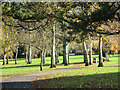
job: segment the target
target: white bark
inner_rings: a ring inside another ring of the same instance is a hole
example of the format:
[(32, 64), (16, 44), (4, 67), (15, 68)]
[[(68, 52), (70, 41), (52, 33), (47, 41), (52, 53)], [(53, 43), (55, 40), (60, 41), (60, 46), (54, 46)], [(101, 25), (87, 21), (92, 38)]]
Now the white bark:
[(51, 68), (54, 67), (55, 67), (55, 20), (53, 24), (52, 37), (52, 42), (51, 55)]
[(89, 64), (92, 65), (92, 39), (90, 42), (90, 46), (89, 55)]
[(85, 56), (84, 57), (85, 61), (84, 59), (85, 63), (85, 66), (88, 66), (89, 65), (88, 60), (88, 52), (87, 47), (85, 41), (83, 42), (84, 46), (84, 54)]

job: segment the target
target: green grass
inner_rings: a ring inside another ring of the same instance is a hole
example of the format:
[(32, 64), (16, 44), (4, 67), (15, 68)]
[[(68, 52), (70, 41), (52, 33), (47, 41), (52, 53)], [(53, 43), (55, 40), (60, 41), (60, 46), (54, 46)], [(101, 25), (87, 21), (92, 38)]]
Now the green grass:
[(118, 72), (119, 66), (114, 64), (117, 63), (118, 63), (118, 55), (113, 55), (111, 59), (110, 57), (110, 62), (104, 62), (104, 67), (96, 67), (98, 66), (98, 62), (97, 64), (92, 64), (94, 65), (88, 66), (86, 67), (82, 65), (80, 66), (78, 65), (73, 67), (84, 67), (81, 69), (73, 70), (62, 72), (57, 73), (53, 74), (43, 75), (43, 76), (38, 78), (31, 83), (32, 85), (32, 87), (37, 88), (35, 87), (40, 88), (117, 88), (118, 90), (118, 74), (120, 74), (119, 70)]
[[(17, 63), (18, 63), (17, 65), (13, 64), (15, 63), (14, 58), (13, 60), (11, 59), (9, 60), (9, 64), (7, 65), (2, 65), (2, 77), (12, 76), (21, 75), (29, 74), (38, 73), (42, 71), (38, 71), (40, 70), (39, 64), (40, 66), (40, 58), (34, 59), (32, 59), (32, 64), (27, 64), (25, 63), (25, 59), (21, 58), (19, 59), (18, 59)], [(81, 62), (83, 62), (83, 55), (80, 55), (76, 56), (70, 56), (70, 63)], [(48, 70), (52, 70), (50, 67), (50, 61), (51, 63), (50, 59), (51, 59), (50, 57), (46, 57), (46, 63), (44, 67), (43, 66), (43, 70), (42, 72), (46, 71)], [(113, 57), (109, 59), (112, 61), (105, 63), (103, 64), (107, 65), (105, 64), (110, 64), (117, 63), (118, 61), (118, 55), (113, 55)], [(65, 66), (63, 65), (57, 65), (56, 68), (62, 68)], [(62, 56), (61, 55), (59, 58), (60, 62), (61, 64), (63, 60)], [(98, 61), (98, 55), (93, 55), (93, 58), (97, 58)], [(66, 67), (70, 67), (74, 65), (68, 65), (70, 66), (66, 66)], [(0, 64), (2, 64), (2, 60), (0, 60)], [(98, 64), (94, 64), (91, 66), (96, 65)]]
[[(117, 70), (120, 69), (118, 65), (111, 65), (111, 66), (106, 64), (104, 67), (95, 67), (97, 66), (96, 65), (88, 66), (90, 67), (80, 66), (85, 68), (80, 69), (67, 71), (59, 73), (53, 74), (43, 75), (43, 76), (38, 78), (32, 82), (32, 87), (37, 88), (35, 87), (40, 88), (118, 88), (118, 74), (120, 74), (120, 72)], [(96, 66), (94, 67), (92, 66)]]

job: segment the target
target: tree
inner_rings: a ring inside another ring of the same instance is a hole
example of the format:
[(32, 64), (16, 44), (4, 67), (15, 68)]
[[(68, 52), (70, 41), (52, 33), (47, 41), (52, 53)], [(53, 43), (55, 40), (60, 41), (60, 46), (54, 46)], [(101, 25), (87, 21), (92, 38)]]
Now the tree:
[(98, 67), (103, 67), (103, 63), (102, 54), (102, 36), (100, 34), (99, 39), (99, 63)]

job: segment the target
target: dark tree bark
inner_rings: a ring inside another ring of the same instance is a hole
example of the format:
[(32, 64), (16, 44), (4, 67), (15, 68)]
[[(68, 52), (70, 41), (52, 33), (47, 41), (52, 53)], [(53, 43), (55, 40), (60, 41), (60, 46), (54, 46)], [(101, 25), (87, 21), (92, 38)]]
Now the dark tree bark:
[(46, 52), (44, 50), (43, 55), (43, 64), (45, 64), (45, 62)]
[(92, 62), (92, 39), (90, 43), (90, 44), (89, 57), (89, 65), (90, 65), (94, 64)]
[(70, 64), (69, 59), (69, 49), (68, 52), (68, 64)]
[(62, 64), (66, 63), (65, 62), (65, 45), (63, 43), (63, 63)]
[(15, 60), (15, 64), (17, 64), (17, 60), (18, 52), (18, 45), (16, 48), (16, 53)]
[(103, 63), (102, 54), (102, 36), (100, 34), (99, 39), (99, 63), (98, 67), (103, 67)]
[(26, 58), (25, 63), (27, 63), (28, 57), (28, 51), (26, 49), (26, 54), (25, 58), (26, 56), (25, 60)]
[(85, 61), (84, 59), (85, 63), (85, 66), (88, 66), (89, 65), (88, 60), (88, 52), (87, 47), (85, 41), (83, 42), (84, 46), (84, 57)]
[(51, 55), (51, 64), (50, 68), (56, 67), (55, 64), (55, 21), (53, 24), (52, 37), (52, 42)]
[(44, 53), (41, 49), (41, 62), (40, 67), (40, 71), (42, 71), (43, 63), (44, 54), (42, 53)]
[(7, 58), (6, 63), (7, 64), (8, 64), (9, 56), (7, 54), (6, 60)]

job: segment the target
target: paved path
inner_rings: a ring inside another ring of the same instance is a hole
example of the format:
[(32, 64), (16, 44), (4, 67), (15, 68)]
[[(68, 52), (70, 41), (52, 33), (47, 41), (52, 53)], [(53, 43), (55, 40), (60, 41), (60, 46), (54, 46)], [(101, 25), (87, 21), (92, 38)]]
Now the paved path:
[(18, 76), (6, 79), (2, 81), (2, 84), (3, 88), (29, 88), (30, 86), (30, 84), (31, 80), (32, 80), (43, 75), (55, 73), (60, 72), (71, 70), (76, 69), (82, 69), (80, 68), (64, 68), (60, 69), (62, 68), (58, 69), (60, 68), (56, 69), (58, 68), (51, 70), (53, 71), (42, 72), (35, 74), (30, 75)]
[[(29, 88), (30, 86), (30, 84), (32, 80), (37, 78), (38, 77), (42, 76), (43, 75), (55, 73), (60, 72), (71, 70), (80, 69), (84, 68), (82, 67), (78, 67), (74, 66), (75, 67), (63, 68), (58, 68), (51, 70), (53, 71), (42, 72), (35, 74), (28, 75), (18, 76), (6, 79), (2, 81), (2, 84), (3, 88)], [(118, 64), (113, 64), (116, 65)], [(109, 66), (111, 65), (106, 65)], [(85, 68), (87, 67), (83, 67)]]

